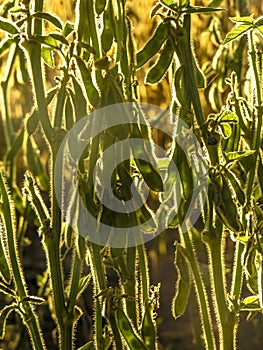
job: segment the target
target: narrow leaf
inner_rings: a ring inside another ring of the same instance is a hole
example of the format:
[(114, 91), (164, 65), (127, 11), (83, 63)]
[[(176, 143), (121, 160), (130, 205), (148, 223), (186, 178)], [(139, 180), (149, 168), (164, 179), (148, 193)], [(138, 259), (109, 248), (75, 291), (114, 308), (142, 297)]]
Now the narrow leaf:
[(251, 16), (246, 16), (242, 17), (231, 17), (230, 20), (235, 23), (249, 24), (253, 24), (254, 20)]
[(15, 34), (19, 33), (19, 29), (17, 27), (13, 22), (2, 17), (0, 17), (0, 29), (2, 29), (2, 30), (7, 32), (11, 34)]
[(254, 150), (250, 150), (248, 151), (242, 151), (230, 152), (224, 153), (227, 160), (232, 161), (236, 160), (240, 160), (240, 159), (248, 157), (253, 155), (255, 152)]
[(199, 6), (187, 6), (186, 10), (182, 12), (189, 14), (196, 13), (194, 14), (205, 13), (210, 13), (214, 12), (223, 11), (226, 9), (222, 8), (215, 8)]
[(44, 19), (51, 23), (55, 26), (60, 29), (62, 29), (62, 22), (58, 17), (53, 15), (49, 13), (43, 12), (37, 12), (32, 15), (32, 16), (36, 18), (43, 19)]
[(0, 312), (0, 339), (4, 339), (3, 338), (5, 334), (5, 329), (6, 321), (9, 315), (14, 309), (14, 305), (12, 304), (3, 308)]

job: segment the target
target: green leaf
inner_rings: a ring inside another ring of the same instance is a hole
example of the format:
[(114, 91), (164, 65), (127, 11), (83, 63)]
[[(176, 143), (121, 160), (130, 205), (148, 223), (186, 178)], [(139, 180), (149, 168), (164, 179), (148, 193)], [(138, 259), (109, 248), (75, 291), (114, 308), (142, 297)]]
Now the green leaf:
[(230, 17), (230, 20), (235, 23), (249, 24), (253, 24), (254, 23), (254, 19), (250, 16), (245, 16), (243, 17)]
[(196, 13), (194, 14), (206, 13), (210, 13), (214, 12), (223, 11), (226, 9), (222, 8), (214, 8), (210, 7), (196, 6), (187, 6), (186, 10), (182, 11), (185, 13), (189, 14)]
[(239, 25), (234, 27), (227, 35), (224, 41), (224, 44), (226, 44), (233, 40), (234, 40), (240, 36), (244, 35), (246, 32), (253, 28), (253, 25), (251, 24), (241, 24)]
[(87, 287), (90, 282), (91, 278), (91, 275), (89, 274), (87, 275), (82, 277), (79, 281), (78, 289), (78, 293), (77, 298), (80, 296)]
[(41, 297), (33, 296), (28, 296), (24, 298), (20, 301), (23, 302), (29, 302), (35, 305), (40, 305), (44, 303), (45, 301), (45, 299)]
[(56, 40), (57, 40), (66, 45), (69, 46), (69, 44), (65, 37), (64, 36), (57, 33), (50, 33), (49, 36), (55, 39)]
[(2, 41), (0, 47), (0, 56), (6, 52), (10, 47), (13, 43), (17, 43), (18, 41), (18, 37), (14, 36), (16, 37), (8, 38), (7, 39)]
[(240, 160), (240, 159), (248, 157), (253, 155), (255, 152), (254, 150), (251, 150), (247, 151), (242, 151), (230, 152), (224, 153), (225, 156), (228, 161)]
[(67, 21), (63, 29), (62, 34), (66, 39), (74, 30), (74, 24), (71, 22)]
[(251, 311), (262, 310), (261, 306), (260, 308), (259, 297), (257, 296), (250, 296), (241, 301), (241, 310), (244, 311)]
[(94, 342), (92, 341), (90, 341), (83, 346), (77, 349), (78, 350), (88, 350), (92, 349), (92, 348), (94, 344)]
[(32, 17), (42, 19), (44, 19), (51, 23), (58, 28), (62, 30), (62, 21), (58, 17), (53, 15), (49, 13), (43, 12), (37, 12), (33, 14)]
[(231, 136), (232, 132), (232, 129), (230, 125), (228, 124), (219, 124), (219, 126), (222, 132), (224, 138), (227, 139)]
[(7, 32), (11, 34), (17, 34), (19, 33), (19, 29), (17, 27), (13, 22), (2, 17), (0, 17), (0, 29), (2, 29), (2, 30)]
[(9, 315), (15, 308), (16, 307), (12, 304), (3, 308), (0, 312), (0, 339), (4, 339), (3, 338), (5, 334), (5, 329), (6, 321)]
[(221, 115), (219, 120), (220, 124), (223, 123), (237, 123), (239, 120), (238, 115), (230, 111), (224, 111)]
[(32, 38), (32, 40), (40, 44), (44, 44), (53, 48), (58, 49), (62, 46), (61, 45), (60, 42), (51, 36), (50, 35), (46, 36), (37, 35), (33, 35)]
[(245, 233), (241, 233), (236, 236), (236, 240), (240, 241), (241, 242), (246, 244), (250, 239), (251, 237), (245, 234)]
[(41, 56), (46, 64), (51, 67), (54, 67), (55, 63), (54, 65), (54, 59), (53, 52), (52, 48), (43, 46), (41, 49)]
[(259, 26), (257, 26), (257, 29), (262, 36), (263, 36), (263, 25)]

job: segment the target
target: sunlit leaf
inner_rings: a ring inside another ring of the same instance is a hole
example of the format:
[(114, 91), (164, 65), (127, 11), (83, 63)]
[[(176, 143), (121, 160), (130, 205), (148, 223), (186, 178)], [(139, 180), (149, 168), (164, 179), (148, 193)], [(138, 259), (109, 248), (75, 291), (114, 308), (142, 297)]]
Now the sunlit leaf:
[(253, 24), (254, 20), (251, 16), (247, 16), (243, 17), (231, 17), (230, 20), (235, 23), (249, 24)]
[(238, 116), (234, 113), (230, 111), (224, 111), (220, 117), (220, 124), (223, 123), (237, 123), (239, 120)]
[(0, 47), (0, 56), (6, 52), (6, 50), (8, 50), (13, 43), (17, 43), (18, 39), (17, 37), (13, 37), (11, 38), (7, 38), (7, 39), (2, 41)]
[(41, 56), (46, 64), (51, 67), (54, 67), (54, 61), (53, 50), (49, 47), (42, 47), (41, 50)]
[(11, 21), (6, 19), (7, 18), (0, 17), (0, 29), (2, 29), (2, 30), (7, 32), (11, 34), (15, 34), (19, 33), (19, 30), (15, 24)]
[(235, 39), (243, 35), (252, 28), (253, 28), (253, 25), (251, 24), (240, 24), (232, 29), (227, 35), (224, 41), (224, 44), (226, 44)]
[(44, 19), (51, 23), (55, 26), (60, 29), (62, 29), (62, 21), (56, 16), (49, 14), (51, 13), (41, 12), (37, 12), (32, 15), (32, 16), (36, 18), (43, 19)]
[(250, 150), (248, 151), (240, 151), (224, 153), (226, 158), (229, 160), (233, 161), (234, 160), (239, 160), (243, 158), (248, 157), (254, 154), (255, 152), (254, 150)]

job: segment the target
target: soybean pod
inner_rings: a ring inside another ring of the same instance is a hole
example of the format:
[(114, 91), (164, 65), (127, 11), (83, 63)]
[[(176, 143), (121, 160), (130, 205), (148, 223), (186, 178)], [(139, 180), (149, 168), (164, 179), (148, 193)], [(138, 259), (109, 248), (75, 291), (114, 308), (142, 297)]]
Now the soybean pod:
[(157, 28), (155, 32), (151, 38), (144, 47), (138, 54), (137, 52), (137, 68), (139, 68), (142, 66), (158, 52), (166, 40), (168, 36), (170, 28), (170, 24), (167, 20), (167, 22), (162, 22)]
[(191, 277), (190, 270), (187, 259), (183, 250), (185, 249), (181, 245), (177, 243), (176, 246), (175, 265), (178, 273), (178, 277), (176, 287), (176, 293), (172, 305), (172, 312), (175, 319), (183, 315), (185, 311), (190, 291), (191, 287)]
[[(147, 185), (153, 190), (157, 192), (163, 192), (163, 183), (157, 167), (156, 162), (153, 156), (146, 151), (145, 146), (140, 143), (132, 142), (132, 151), (136, 165), (140, 173), (144, 179)], [(137, 124), (133, 124), (133, 130), (130, 137), (140, 138), (138, 139), (144, 140)], [(145, 141), (148, 142), (150, 141)]]
[(136, 333), (136, 332), (130, 320), (127, 316), (123, 310), (121, 302), (117, 308), (116, 315), (116, 319), (118, 327), (124, 338), (130, 350), (148, 350), (146, 346), (144, 345), (142, 341)]
[(146, 82), (152, 84), (154, 84), (161, 80), (167, 71), (172, 61), (174, 53), (173, 45), (171, 36), (170, 38), (169, 36), (164, 47), (156, 64), (152, 67), (151, 68), (147, 74), (146, 78)]
[(156, 349), (156, 328), (153, 313), (153, 308), (151, 300), (146, 300), (145, 302), (144, 309), (144, 313), (142, 323), (142, 327), (141, 331), (143, 340), (145, 344), (149, 349), (154, 350)]

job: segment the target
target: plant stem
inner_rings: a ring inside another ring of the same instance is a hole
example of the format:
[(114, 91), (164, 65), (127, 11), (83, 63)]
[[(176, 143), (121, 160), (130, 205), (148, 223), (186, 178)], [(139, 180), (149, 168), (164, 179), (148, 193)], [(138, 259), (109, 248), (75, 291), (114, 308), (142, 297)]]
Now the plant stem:
[(215, 309), (216, 314), (218, 322), (218, 328), (220, 344), (220, 349), (225, 350), (231, 350), (235, 349), (236, 335), (235, 333), (237, 321), (237, 316), (228, 309), (227, 303), (226, 292), (226, 288), (224, 274), (225, 269), (224, 265), (222, 249), (224, 245), (223, 230), (223, 224), (217, 219), (214, 235), (210, 237), (208, 244), (210, 260), (211, 272), (210, 270), (211, 279), (213, 286), (213, 293)]
[(184, 230), (184, 232), (180, 228), (180, 234), (185, 245), (186, 251), (187, 249), (187, 254), (192, 271), (194, 279), (195, 289), (196, 287), (197, 296), (202, 324), (204, 335), (204, 340), (206, 349), (210, 350), (214, 350), (216, 349), (214, 337), (212, 324), (210, 316), (210, 309), (209, 304), (207, 299), (205, 286), (202, 278), (198, 263), (194, 250), (192, 243), (190, 239), (188, 231)]
[(12, 205), (12, 201), (8, 194), (7, 188), (3, 176), (1, 172), (0, 177), (0, 188), (3, 206), (2, 209), (2, 214), (6, 232), (9, 257), (10, 263), (19, 300), (23, 305), (20, 312), (28, 329), (30, 334), (33, 347), (36, 350), (42, 350), (46, 349), (45, 343), (42, 335), (38, 319), (33, 307), (28, 301), (24, 301), (28, 296), (25, 278), (23, 274), (18, 250), (14, 220), (14, 209)]

